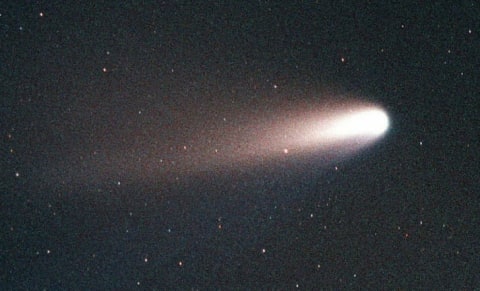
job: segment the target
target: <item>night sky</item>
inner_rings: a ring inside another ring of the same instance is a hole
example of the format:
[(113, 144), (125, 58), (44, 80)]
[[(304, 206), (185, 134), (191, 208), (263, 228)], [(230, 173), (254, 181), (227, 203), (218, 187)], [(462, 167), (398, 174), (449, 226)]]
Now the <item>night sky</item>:
[[(219, 289), (467, 289), (480, 288), (480, 4), (476, 1), (393, 2), (325, 1), (8, 1), (0, 3), (0, 289), (46, 290)], [(391, 125), (384, 135), (360, 147), (360, 141), (297, 150), (282, 147), (298, 141), (294, 136), (313, 111), (334, 116), (339, 105), (353, 108), (359, 104), (370, 104), (386, 110)]]

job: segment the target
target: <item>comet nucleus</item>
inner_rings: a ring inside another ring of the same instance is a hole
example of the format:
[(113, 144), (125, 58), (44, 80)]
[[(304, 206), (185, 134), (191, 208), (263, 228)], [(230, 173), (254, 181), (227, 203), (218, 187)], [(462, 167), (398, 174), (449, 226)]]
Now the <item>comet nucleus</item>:
[(387, 115), (383, 110), (374, 108), (375, 109), (368, 109), (350, 113), (341, 116), (333, 122), (332, 126), (328, 131), (327, 135), (328, 135), (334, 138), (344, 139), (354, 137), (367, 137), (367, 138), (380, 136), (389, 128), (389, 119)]

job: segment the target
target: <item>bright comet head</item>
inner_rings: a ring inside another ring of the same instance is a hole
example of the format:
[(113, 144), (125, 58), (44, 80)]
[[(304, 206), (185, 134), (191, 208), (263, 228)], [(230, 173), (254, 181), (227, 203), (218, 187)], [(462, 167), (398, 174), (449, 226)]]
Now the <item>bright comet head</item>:
[(375, 137), (381, 135), (388, 129), (389, 121), (387, 114), (383, 110), (377, 109), (369, 109), (357, 112), (353, 112), (345, 116), (334, 122), (330, 132), (332, 135), (341, 138), (345, 138), (361, 136), (366, 137)]

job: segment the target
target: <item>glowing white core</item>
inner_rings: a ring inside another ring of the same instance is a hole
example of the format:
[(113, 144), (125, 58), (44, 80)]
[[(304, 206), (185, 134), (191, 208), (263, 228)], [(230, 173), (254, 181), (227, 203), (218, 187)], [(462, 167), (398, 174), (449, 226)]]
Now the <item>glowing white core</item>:
[(332, 127), (328, 130), (329, 134), (328, 135), (335, 138), (366, 137), (376, 137), (384, 133), (389, 128), (389, 119), (386, 113), (380, 109), (370, 109), (361, 111), (350, 113), (340, 118), (333, 123)]

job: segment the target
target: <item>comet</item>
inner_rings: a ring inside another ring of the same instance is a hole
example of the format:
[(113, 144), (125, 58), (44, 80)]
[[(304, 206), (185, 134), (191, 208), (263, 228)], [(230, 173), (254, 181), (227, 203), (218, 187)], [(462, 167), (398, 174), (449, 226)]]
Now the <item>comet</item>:
[[(390, 126), (388, 114), (382, 107), (374, 104), (352, 100), (344, 100), (340, 102), (334, 100), (329, 103), (309, 104), (292, 103), (279, 105), (263, 104), (254, 108), (248, 106), (239, 108), (227, 105), (211, 108), (212, 112), (197, 113), (191, 110), (177, 115), (175, 126), (154, 127), (154, 120), (136, 134), (121, 128), (111, 134), (112, 138), (95, 145), (94, 154), (85, 153), (78, 157), (67, 158), (53, 168), (63, 169), (58, 176), (64, 176), (70, 168), (71, 181), (99, 181), (113, 179), (136, 181), (157, 181), (167, 177), (174, 179), (178, 177), (215, 175), (235, 170), (244, 171), (251, 168), (275, 166), (276, 162), (291, 161), (297, 164), (311, 160), (312, 156), (321, 161), (318, 166), (348, 157), (371, 145), (385, 135)], [(73, 148), (69, 152), (76, 153), (81, 150)], [(102, 140), (102, 134), (98, 133), (98, 140)], [(76, 159), (82, 162), (75, 164)]]

